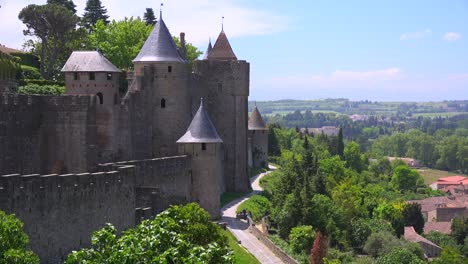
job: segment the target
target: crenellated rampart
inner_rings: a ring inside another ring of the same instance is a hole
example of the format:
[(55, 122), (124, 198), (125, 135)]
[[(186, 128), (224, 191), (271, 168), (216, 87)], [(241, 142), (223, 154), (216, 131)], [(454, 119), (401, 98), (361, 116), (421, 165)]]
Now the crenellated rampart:
[(25, 223), (24, 228), (30, 238), (32, 250), (38, 254), (44, 263), (63, 263), (64, 258), (72, 251), (84, 247), (89, 247), (92, 232), (103, 227), (107, 223), (112, 223), (120, 231), (127, 229), (135, 224), (135, 166), (119, 166), (112, 171), (92, 173), (72, 174), (56, 175), (58, 174), (42, 175), (37, 174), (25, 175), (16, 174), (0, 176), (0, 209), (8, 213), (13, 213)]

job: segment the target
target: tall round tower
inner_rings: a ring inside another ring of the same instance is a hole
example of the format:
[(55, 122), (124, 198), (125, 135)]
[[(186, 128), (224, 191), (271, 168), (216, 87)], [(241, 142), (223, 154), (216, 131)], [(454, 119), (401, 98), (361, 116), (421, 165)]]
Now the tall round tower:
[(268, 129), (264, 122), (262, 117), (257, 107), (254, 106), (253, 110), (248, 122), (249, 140), (251, 145), (249, 149), (251, 153), (249, 153), (249, 157), (251, 157), (251, 164), (248, 165), (251, 167), (257, 167), (268, 168)]
[(189, 71), (187, 62), (178, 49), (163, 19), (161, 13), (160, 18), (137, 56), (134, 60), (136, 83), (130, 88), (134, 90), (141, 90), (148, 98), (149, 105), (148, 107), (151, 112), (152, 123), (150, 124), (152, 128), (152, 142), (153, 156), (159, 157), (177, 154), (176, 140), (183, 134), (191, 118), (191, 100), (189, 90)]
[(186, 132), (177, 142), (179, 145), (179, 154), (187, 155), (191, 157), (192, 172), (192, 176), (191, 200), (199, 203), (201, 207), (205, 209), (211, 214), (213, 218), (220, 218), (220, 200), (222, 181), (223, 169), (222, 156), (223, 158), (222, 141), (208, 115), (204, 108), (203, 99), (201, 99), (200, 106)]

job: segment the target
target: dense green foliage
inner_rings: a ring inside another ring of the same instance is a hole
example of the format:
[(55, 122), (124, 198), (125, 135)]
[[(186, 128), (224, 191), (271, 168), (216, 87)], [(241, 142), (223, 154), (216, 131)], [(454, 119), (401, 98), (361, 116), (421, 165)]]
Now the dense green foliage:
[(218, 226), (210, 221), (210, 215), (195, 203), (191, 203), (184, 206), (173, 206), (158, 215), (152, 220), (145, 220), (135, 228), (124, 231), (120, 237), (117, 234), (117, 230), (110, 224), (100, 230), (93, 233), (91, 248), (74, 252), (68, 256), (66, 263), (210, 263), (214, 264), (223, 263), (234, 263), (233, 253), (228, 247), (228, 242)]
[(254, 195), (249, 199), (240, 204), (238, 208), (237, 209), (237, 213), (244, 211), (242, 210), (246, 210), (251, 213), (251, 216), (254, 221), (258, 221), (260, 220), (270, 212), (271, 208), (271, 202), (265, 197), (261, 195)]
[(13, 57), (0, 51), (0, 80), (15, 79), (18, 71), (19, 71), (19, 66), (18, 64)]
[(39, 263), (39, 258), (32, 251), (28, 249), (29, 245), (29, 239), (22, 229), (23, 223), (13, 215), (8, 215), (1, 211), (0, 212), (0, 264), (16, 263), (17, 264), (30, 264)]
[(311, 248), (315, 239), (315, 232), (312, 226), (299, 226), (292, 228), (290, 233), (289, 236), (290, 245), (293, 251), (298, 252), (304, 252), (304, 253), (308, 252)]
[[(422, 248), (417, 244), (407, 242), (400, 238), (403, 233), (405, 225), (411, 225), (421, 234), (425, 223), (418, 204), (406, 204), (407, 200), (420, 199), (439, 194), (426, 186), (418, 172), (410, 168), (401, 161), (391, 163), (385, 158), (380, 158), (368, 164), (367, 159), (368, 153), (362, 152), (358, 143), (349, 141), (344, 145), (343, 158), (338, 154), (337, 147), (338, 137), (319, 135), (309, 135), (298, 133), (296, 129), (281, 128), (276, 125), (270, 125), (270, 137), (274, 138), (280, 153), (270, 158), (280, 165), (280, 169), (264, 177), (260, 183), (263, 187), (267, 197), (271, 200), (270, 231), (278, 234), (287, 249), (296, 254), (292, 249), (297, 240), (293, 235), (297, 227), (308, 226), (326, 236), (333, 252), (352, 252), (350, 258), (354, 258), (353, 254), (369, 253), (377, 263), (390, 263), (400, 257), (405, 261), (420, 263), (424, 260)], [(339, 261), (349, 262), (338, 258), (338, 254), (327, 254), (327, 262)], [(301, 260), (305, 258), (310, 249), (299, 254)], [(458, 241), (457, 249), (463, 248), (463, 243)], [(461, 230), (460, 237), (465, 236)]]
[(28, 85), (19, 87), (17, 92), (20, 94), (49, 95), (59, 95), (64, 94), (65, 90), (65, 87), (56, 85), (44, 85), (30, 84)]

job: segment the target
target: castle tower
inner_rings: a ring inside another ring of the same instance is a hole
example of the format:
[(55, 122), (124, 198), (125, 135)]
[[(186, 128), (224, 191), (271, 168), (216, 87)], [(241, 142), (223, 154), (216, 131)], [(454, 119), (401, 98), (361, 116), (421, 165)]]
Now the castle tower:
[(251, 145), (249, 149), (250, 149), (249, 157), (251, 157), (251, 164), (248, 165), (251, 167), (257, 167), (268, 168), (268, 129), (264, 122), (262, 117), (256, 106), (254, 106), (253, 110), (248, 122), (249, 141)]
[(97, 144), (98, 162), (108, 162), (113, 160), (116, 150), (116, 142), (119, 140), (116, 134), (117, 118), (116, 108), (120, 102), (119, 85), (121, 71), (98, 51), (74, 51), (69, 58), (62, 69), (65, 75), (66, 95), (73, 95), (84, 94), (96, 96), (96, 106)]
[(208, 59), (208, 56), (212, 49), (211, 38), (209, 39), (209, 43), (203, 59), (205, 60)]
[(250, 190), (248, 172), (248, 162), (247, 155), (248, 151), (247, 134), (247, 100), (249, 93), (249, 63), (244, 60), (238, 60), (232, 49), (224, 30), (222, 30), (206, 59), (195, 61), (194, 66), (194, 78), (196, 82), (194, 89), (194, 97), (206, 97), (206, 108), (210, 112), (213, 122), (218, 130), (223, 141), (224, 149), (224, 174), (225, 190), (232, 191), (245, 191)]
[(99, 101), (98, 104), (105, 106), (112, 106), (118, 103), (119, 99), (119, 78), (121, 71), (108, 60), (98, 51), (74, 51), (69, 58), (62, 69), (65, 76), (66, 94), (87, 94), (96, 95)]
[(151, 121), (148, 125), (152, 130), (152, 156), (159, 157), (163, 156), (176, 155), (177, 151), (176, 140), (181, 137), (189, 123), (191, 118), (191, 99), (189, 91), (189, 73), (188, 64), (179, 51), (161, 15), (160, 18), (137, 56), (134, 60), (136, 85), (130, 89), (140, 90), (144, 96), (148, 105), (147, 107)]
[(223, 166), (222, 159), (223, 155), (222, 146), (222, 141), (208, 115), (204, 108), (203, 99), (201, 99), (200, 106), (186, 132), (177, 142), (179, 145), (179, 154), (190, 156), (192, 161), (192, 184), (191, 199), (199, 204), (211, 214), (213, 218), (220, 218), (220, 199), (222, 182)]

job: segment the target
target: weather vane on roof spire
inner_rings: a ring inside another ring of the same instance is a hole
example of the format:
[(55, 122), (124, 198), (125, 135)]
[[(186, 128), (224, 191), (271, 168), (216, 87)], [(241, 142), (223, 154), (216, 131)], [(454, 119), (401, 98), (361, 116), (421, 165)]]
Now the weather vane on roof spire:
[(160, 7), (161, 5), (160, 10), (160, 19), (162, 19), (162, 12), (163, 2), (161, 2)]
[(224, 31), (223, 27), (224, 21), (224, 16), (222, 16), (222, 31)]

